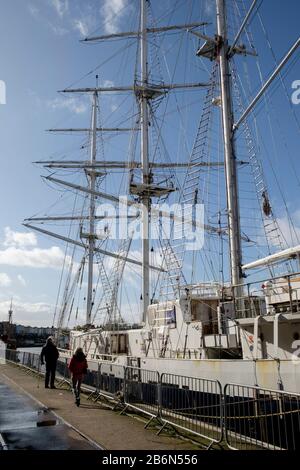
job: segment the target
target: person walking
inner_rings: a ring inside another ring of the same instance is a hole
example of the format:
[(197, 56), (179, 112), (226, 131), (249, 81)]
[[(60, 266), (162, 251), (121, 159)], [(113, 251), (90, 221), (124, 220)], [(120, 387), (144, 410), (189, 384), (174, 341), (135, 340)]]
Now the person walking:
[(58, 350), (53, 341), (52, 336), (47, 339), (45, 346), (42, 349), (40, 356), (41, 364), (43, 365), (45, 361), (46, 363), (45, 386), (45, 388), (49, 388), (49, 379), (50, 381), (50, 385), (51, 389), (55, 389), (55, 375), (56, 371), (57, 361), (59, 354)]
[(83, 352), (82, 348), (77, 348), (71, 360), (69, 365), (69, 369), (72, 375), (72, 379), (73, 391), (75, 398), (75, 403), (78, 407), (80, 404), (80, 391), (83, 375), (87, 373), (88, 366), (85, 355)]

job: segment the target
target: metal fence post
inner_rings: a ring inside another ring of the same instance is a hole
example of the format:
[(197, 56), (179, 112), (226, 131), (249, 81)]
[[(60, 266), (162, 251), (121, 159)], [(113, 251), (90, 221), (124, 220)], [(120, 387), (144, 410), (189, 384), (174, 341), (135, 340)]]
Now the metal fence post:
[(158, 408), (158, 415), (159, 419), (161, 417), (162, 405), (162, 379), (163, 373), (161, 376), (158, 372), (157, 392)]
[(64, 380), (67, 381), (66, 379), (67, 379), (66, 375), (67, 377), (68, 364), (68, 360), (69, 359), (65, 358), (65, 362), (64, 373)]
[(100, 390), (100, 379), (101, 369), (101, 365), (102, 364), (98, 363), (97, 368), (97, 373), (96, 386), (96, 390), (98, 394)]
[(219, 388), (220, 404), (219, 408), (220, 410), (220, 422), (221, 436), (219, 441), (221, 442), (223, 440), (225, 431), (224, 429), (225, 425), (224, 412), (225, 412), (224, 407), (224, 397), (221, 383), (218, 380), (217, 383)]
[(124, 404), (128, 403), (128, 379), (127, 375), (129, 368), (125, 366), (123, 366), (124, 368), (124, 374), (123, 389)]

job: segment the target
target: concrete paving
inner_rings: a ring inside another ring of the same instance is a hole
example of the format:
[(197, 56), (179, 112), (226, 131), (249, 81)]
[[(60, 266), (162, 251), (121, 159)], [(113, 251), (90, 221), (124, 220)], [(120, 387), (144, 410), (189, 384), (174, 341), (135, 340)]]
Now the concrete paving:
[(8, 380), (0, 376), (0, 431), (2, 447), (8, 450), (74, 450), (78, 449), (83, 450), (96, 450), (96, 447), (74, 430), (62, 422), (49, 410), (19, 390)]
[[(38, 380), (36, 376), (29, 375), (21, 368), (8, 364), (0, 365), (0, 382), (16, 392), (15, 399), (23, 410), (28, 421), (35, 420), (30, 413), (38, 410), (28, 409), (26, 393), (28, 393), (38, 401), (40, 408), (43, 407), (57, 419), (68, 423), (85, 436), (108, 450), (192, 450), (200, 449), (190, 442), (164, 435), (156, 436), (156, 430), (144, 429), (144, 422), (122, 415), (103, 406), (99, 403), (95, 404), (82, 397), (80, 408), (75, 405), (71, 392), (64, 389), (45, 389), (43, 379)], [(19, 427), (19, 442), (25, 442), (26, 436)], [(7, 415), (2, 418), (4, 428), (9, 419)], [(32, 435), (32, 439), (36, 439), (40, 428), (35, 427), (36, 434)], [(59, 443), (53, 440), (54, 448), (60, 449)], [(10, 412), (14, 412), (14, 406), (10, 400)], [(60, 425), (48, 427), (49, 432)], [(3, 402), (2, 395), (0, 390), (0, 407)], [(49, 434), (48, 439), (53, 439)], [(6, 435), (7, 440), (10, 435)], [(17, 419), (16, 423), (21, 421)]]

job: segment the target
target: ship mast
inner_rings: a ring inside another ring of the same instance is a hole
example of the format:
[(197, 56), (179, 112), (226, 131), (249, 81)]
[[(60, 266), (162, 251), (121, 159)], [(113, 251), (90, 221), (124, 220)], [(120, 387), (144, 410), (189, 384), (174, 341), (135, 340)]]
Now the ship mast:
[(217, 26), (217, 32), (219, 44), (219, 53), (217, 57), (220, 67), (220, 84), (221, 90), (222, 112), (223, 136), (226, 183), (227, 199), (228, 227), (230, 254), (230, 263), (231, 281), (233, 285), (240, 285), (242, 281), (242, 273), (241, 269), (242, 261), (241, 243), (240, 220), (237, 172), (237, 164), (235, 152), (233, 125), (234, 124), (229, 65), (229, 50), (226, 21), (225, 0), (216, 0)]
[[(148, 107), (146, 92), (148, 85), (147, 43), (147, 0), (141, 0), (141, 17), (140, 21), (141, 25), (140, 40), (141, 64), (141, 84), (142, 90), (140, 94), (141, 143), (141, 154), (142, 176), (142, 181), (143, 185), (149, 185), (149, 149), (148, 128), (149, 124)], [(145, 321), (147, 309), (149, 305), (149, 219), (150, 199), (149, 195), (144, 195), (141, 197), (142, 209), (142, 309), (143, 321)]]
[[(95, 245), (95, 203), (96, 177), (96, 169), (92, 168), (86, 171), (89, 178), (90, 199), (89, 216), (89, 233), (87, 237), (88, 239), (88, 275), (87, 298), (86, 324), (91, 324), (91, 318), (93, 303), (93, 269)], [(93, 95), (92, 114), (91, 141), (91, 146), (90, 161), (93, 166), (95, 164), (97, 151), (96, 141), (97, 137), (97, 91), (94, 91)]]

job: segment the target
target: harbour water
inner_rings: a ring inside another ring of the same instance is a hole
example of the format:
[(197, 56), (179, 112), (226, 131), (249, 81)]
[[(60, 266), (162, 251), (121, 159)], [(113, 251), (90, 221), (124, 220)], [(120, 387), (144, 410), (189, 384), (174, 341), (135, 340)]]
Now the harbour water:
[(42, 347), (24, 347), (20, 348), (17, 348), (18, 351), (23, 352), (27, 352), (36, 354), (40, 354)]

